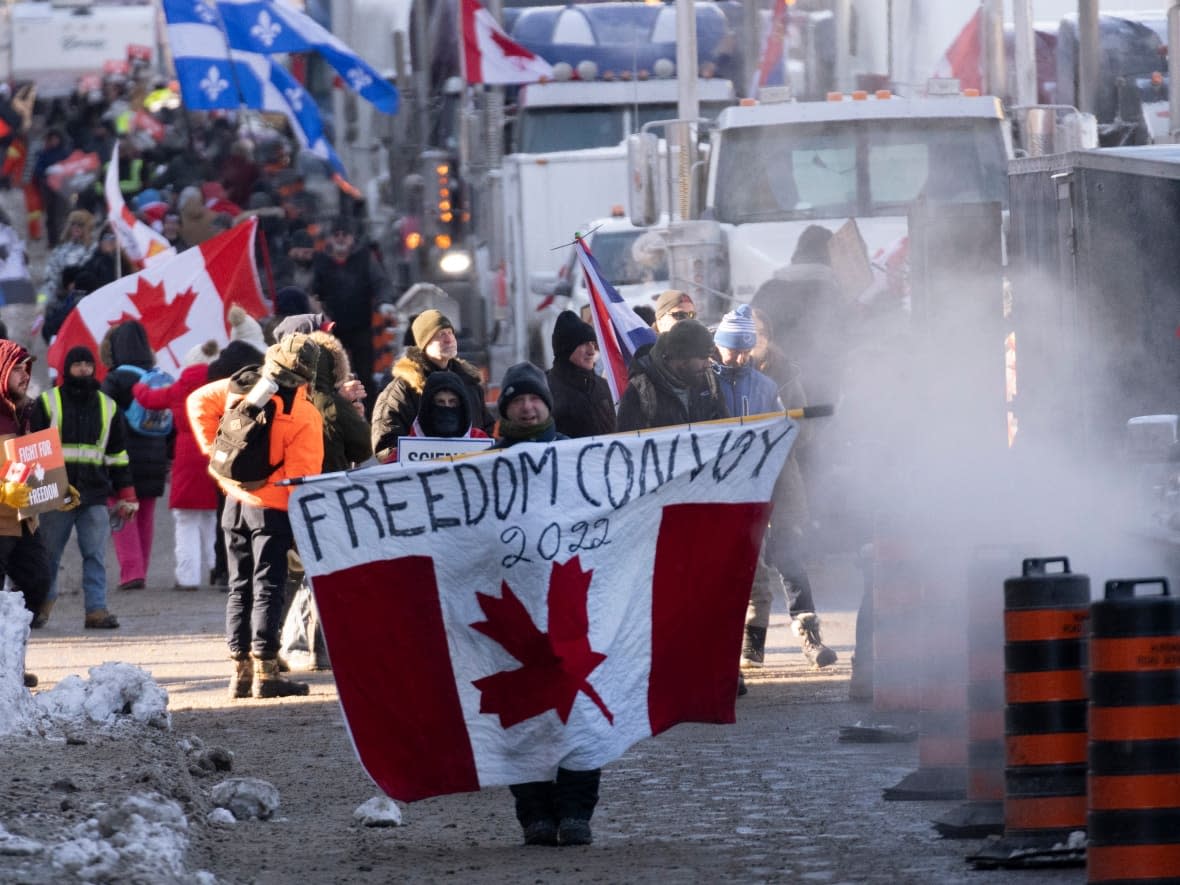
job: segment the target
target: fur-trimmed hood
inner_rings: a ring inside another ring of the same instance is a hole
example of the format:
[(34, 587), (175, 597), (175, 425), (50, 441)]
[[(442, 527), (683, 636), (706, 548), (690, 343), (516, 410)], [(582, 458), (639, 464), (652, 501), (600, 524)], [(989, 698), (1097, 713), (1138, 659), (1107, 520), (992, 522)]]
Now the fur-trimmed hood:
[[(418, 395), (423, 391), (427, 377), (439, 368), (420, 348), (409, 345), (395, 364), (392, 373), (393, 379), (403, 379)], [(456, 356), (444, 369), (457, 374), (466, 375), (478, 383), (482, 383), (482, 376), (474, 365)]]
[(340, 340), (333, 334), (318, 330), (310, 333), (309, 338), (320, 347), (315, 385), (315, 389), (331, 393), (335, 391), (336, 387), (350, 377), (352, 370), (348, 356)]
[(146, 330), (142, 324), (135, 320), (128, 320), (109, 329), (101, 341), (99, 357), (105, 367), (109, 369), (114, 369), (121, 365), (133, 365), (145, 370), (151, 369), (155, 364), (155, 356), (150, 344)]

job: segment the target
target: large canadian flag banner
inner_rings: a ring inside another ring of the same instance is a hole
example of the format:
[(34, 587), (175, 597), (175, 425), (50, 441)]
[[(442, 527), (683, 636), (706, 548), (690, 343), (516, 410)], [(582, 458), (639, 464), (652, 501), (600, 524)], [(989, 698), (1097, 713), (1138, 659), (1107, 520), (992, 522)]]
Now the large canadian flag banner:
[(306, 480), (293, 494), (289, 511), (303, 564), (311, 581), (346, 721), (362, 765), (386, 794), (401, 801), (554, 777), (558, 767), (585, 771), (617, 759), (631, 744), (683, 722), (733, 723), (744, 614), (769, 512), (772, 490), (798, 430), (782, 413), (631, 434), (515, 446), (442, 461), (386, 465)]
[[(141, 321), (157, 358), (157, 367), (178, 377), (186, 351), (211, 339), (223, 346), (229, 342), (226, 315), (234, 302), (255, 318), (265, 317), (269, 311), (264, 301), (253, 256), (257, 219), (251, 219), (167, 260), (150, 263), (143, 271), (121, 278), (82, 298), (69, 315), (47, 351), (48, 365), (60, 373), (65, 355), (73, 345), (86, 345), (97, 355), (100, 343), (110, 327), (130, 319)], [(97, 365), (100, 378), (106, 369)]]

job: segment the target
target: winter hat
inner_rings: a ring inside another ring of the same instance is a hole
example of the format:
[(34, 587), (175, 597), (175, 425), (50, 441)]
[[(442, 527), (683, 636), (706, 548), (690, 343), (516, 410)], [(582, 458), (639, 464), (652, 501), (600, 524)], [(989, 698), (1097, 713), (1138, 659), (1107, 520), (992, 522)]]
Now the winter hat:
[(93, 351), (89, 348), (83, 345), (78, 345), (73, 347), (67, 352), (63, 365), (63, 374), (68, 374), (70, 368), (74, 363), (87, 362), (93, 364), (97, 363)]
[(262, 329), (258, 322), (248, 315), (241, 306), (235, 304), (230, 307), (227, 318), (231, 328), (229, 336), (231, 341), (243, 341), (257, 348), (260, 352), (266, 350), (267, 346)]
[(275, 298), (275, 313), (284, 316), (312, 313), (312, 309), (308, 295), (304, 290), (296, 286), (285, 286), (277, 291)]
[(306, 335), (301, 333), (294, 333), (286, 337), (266, 350), (265, 361), (265, 372), (282, 386), (297, 386), (306, 382), (314, 381), (319, 357), (319, 346)]
[(592, 326), (584, 322), (574, 312), (566, 310), (560, 313), (557, 317), (552, 335), (552, 346), (555, 357), (558, 361), (568, 358), (577, 347), (586, 342), (596, 342), (596, 335)]
[(219, 355), (219, 346), (215, 340), (210, 339), (199, 345), (194, 346), (187, 351), (184, 357), (183, 365), (186, 367), (197, 365), (208, 365)]
[(411, 328), (415, 344), (419, 349), (424, 349), (435, 336), (444, 329), (454, 329), (453, 323), (440, 311), (436, 309), (429, 309), (422, 312), (413, 322)]
[(713, 339), (707, 327), (697, 320), (683, 320), (674, 325), (670, 330), (660, 335), (654, 348), (665, 359), (709, 358), (713, 348)]
[(506, 409), (511, 400), (523, 394), (534, 394), (542, 398), (551, 412), (553, 407), (552, 395), (544, 372), (530, 362), (521, 362), (512, 366), (506, 371), (502, 381), (498, 405), (499, 414), (503, 417), (506, 413)]
[(714, 335), (714, 341), (718, 346), (737, 351), (752, 350), (756, 344), (756, 326), (753, 319), (752, 310), (749, 305), (740, 305), (734, 310), (724, 315)]
[(657, 320), (679, 307), (683, 301), (687, 300), (691, 303), (691, 296), (681, 290), (670, 289), (664, 291), (659, 297), (656, 303), (655, 312)]

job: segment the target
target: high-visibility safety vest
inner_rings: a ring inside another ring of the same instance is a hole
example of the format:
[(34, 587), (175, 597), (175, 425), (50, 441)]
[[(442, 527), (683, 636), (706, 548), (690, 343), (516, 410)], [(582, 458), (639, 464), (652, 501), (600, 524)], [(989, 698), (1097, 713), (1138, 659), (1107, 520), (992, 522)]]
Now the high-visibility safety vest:
[[(96, 391), (99, 398), (101, 423), (102, 427), (99, 438), (94, 444), (70, 443), (62, 443), (63, 460), (68, 463), (108, 467), (129, 466), (129, 457), (126, 449), (109, 455), (105, 452), (110, 436), (112, 423), (117, 411), (117, 405), (113, 399), (101, 391)], [(63, 411), (60, 387), (55, 387), (40, 395), (52, 425), (60, 430)]]

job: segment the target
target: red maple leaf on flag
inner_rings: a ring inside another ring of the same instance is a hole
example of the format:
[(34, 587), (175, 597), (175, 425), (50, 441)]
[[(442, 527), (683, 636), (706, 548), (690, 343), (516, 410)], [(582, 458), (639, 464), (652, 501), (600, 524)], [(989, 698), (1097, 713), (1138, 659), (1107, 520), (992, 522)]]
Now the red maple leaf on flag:
[(490, 33), (492, 39), (506, 58), (521, 58), (527, 60), (533, 59), (535, 56), (532, 52), (493, 29)]
[[(144, 326), (153, 351), (170, 350), (169, 344), (190, 331), (186, 321), (197, 294), (191, 287), (178, 294), (168, 303), (163, 284), (154, 285), (148, 282), (141, 276), (137, 281), (136, 291), (128, 296), (139, 312), (138, 318), (123, 311), (119, 318), (108, 324), (113, 326), (128, 320), (137, 320)], [(173, 354), (174, 362), (180, 363)]]
[(497, 642), (523, 666), (516, 669), (502, 671), (472, 682), (481, 693), (480, 713), (498, 714), (504, 729), (553, 709), (565, 724), (578, 692), (584, 692), (613, 725), (613, 716), (587, 678), (607, 656), (591, 649), (588, 637), (587, 597), (592, 571), (582, 571), (579, 557), (564, 564), (554, 564), (551, 569), (548, 598), (548, 633), (538, 630), (528, 612), (506, 582), (502, 582), (500, 598), (477, 592), (477, 597), (487, 620), (469, 625)]

